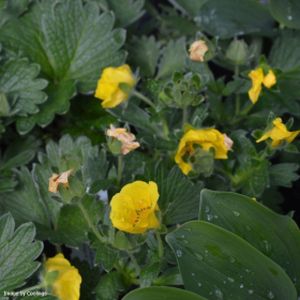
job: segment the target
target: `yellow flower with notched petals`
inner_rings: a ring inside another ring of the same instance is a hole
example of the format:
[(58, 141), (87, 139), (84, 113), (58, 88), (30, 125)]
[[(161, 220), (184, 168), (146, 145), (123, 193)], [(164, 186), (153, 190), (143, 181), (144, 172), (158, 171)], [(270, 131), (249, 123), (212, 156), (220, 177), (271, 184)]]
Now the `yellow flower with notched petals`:
[(278, 146), (285, 141), (289, 143), (291, 143), (297, 136), (300, 132), (300, 130), (294, 131), (288, 131), (286, 127), (282, 122), (282, 118), (277, 118), (271, 123), (273, 124), (273, 128), (272, 128), (265, 133), (264, 133), (262, 137), (256, 141), (258, 143), (266, 140), (270, 138), (272, 141), (271, 146), (274, 148)]
[(122, 231), (135, 234), (143, 233), (150, 229), (158, 228), (160, 224), (155, 212), (159, 210), (157, 202), (159, 197), (158, 188), (156, 183), (151, 181), (148, 183), (141, 181), (135, 181), (135, 182), (125, 185), (120, 192), (114, 195), (110, 203), (111, 209), (110, 218), (114, 227)]
[(102, 107), (107, 108), (112, 108), (127, 100), (129, 96), (129, 91), (125, 91), (120, 88), (120, 84), (126, 84), (128, 88), (133, 88), (136, 82), (135, 78), (129, 66), (127, 65), (123, 65), (118, 67), (109, 67), (104, 69), (100, 78), (98, 82), (95, 94), (95, 97), (102, 100)]
[(274, 85), (276, 84), (276, 77), (273, 71), (271, 70), (266, 74), (268, 75), (264, 75), (263, 69), (260, 67), (251, 71), (249, 74), (250, 79), (252, 80), (252, 86), (250, 90), (248, 92), (249, 97), (252, 103), (254, 104), (257, 102), (262, 89), (262, 85), (269, 89)]
[(64, 258), (63, 254), (60, 253), (53, 257), (48, 259), (45, 263), (46, 277), (48, 272), (57, 272), (57, 276), (51, 286), (53, 294), (58, 297), (59, 300), (79, 300), (80, 296), (80, 287), (82, 279), (77, 269), (73, 266), (72, 266), (68, 260)]
[(184, 174), (187, 175), (193, 168), (191, 163), (185, 161), (184, 157), (193, 155), (196, 145), (200, 146), (204, 151), (209, 151), (212, 147), (214, 150), (214, 159), (227, 159), (227, 153), (231, 148), (233, 143), (231, 139), (227, 135), (223, 134), (217, 130), (212, 128), (208, 128), (206, 129), (191, 129), (187, 131), (181, 139), (175, 157), (175, 161), (178, 165)]

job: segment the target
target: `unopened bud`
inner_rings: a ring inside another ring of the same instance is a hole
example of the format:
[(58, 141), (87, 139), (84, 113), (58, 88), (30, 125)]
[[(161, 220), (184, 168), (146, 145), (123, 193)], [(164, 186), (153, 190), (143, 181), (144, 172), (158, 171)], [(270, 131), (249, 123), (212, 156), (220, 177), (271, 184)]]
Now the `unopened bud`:
[(233, 64), (238, 65), (244, 64), (246, 61), (247, 60), (249, 51), (248, 50), (248, 46), (245, 42), (244, 40), (238, 40), (234, 39), (230, 44), (226, 52), (226, 56)]
[(192, 43), (189, 49), (190, 55), (189, 54), (190, 59), (194, 61), (198, 61), (203, 62), (205, 54), (209, 49), (205, 41), (203, 40), (199, 40)]

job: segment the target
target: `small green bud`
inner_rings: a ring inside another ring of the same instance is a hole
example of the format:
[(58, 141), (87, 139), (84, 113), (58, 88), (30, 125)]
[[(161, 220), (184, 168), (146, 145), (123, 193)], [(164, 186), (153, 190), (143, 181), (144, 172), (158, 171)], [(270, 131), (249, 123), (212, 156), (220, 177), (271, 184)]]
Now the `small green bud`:
[(249, 54), (248, 45), (246, 44), (244, 40), (238, 40), (234, 39), (229, 45), (226, 52), (226, 58), (228, 58), (232, 63), (236, 65), (240, 65), (245, 64)]
[(108, 147), (112, 154), (116, 155), (120, 155), (121, 154), (121, 150), (122, 144), (121, 142), (114, 138), (108, 138), (107, 143)]
[(204, 177), (208, 177), (213, 173), (214, 167), (214, 155), (212, 151), (207, 151), (201, 149), (201, 148), (197, 148), (195, 152), (190, 158), (190, 162), (192, 165), (192, 176), (195, 175), (203, 175)]

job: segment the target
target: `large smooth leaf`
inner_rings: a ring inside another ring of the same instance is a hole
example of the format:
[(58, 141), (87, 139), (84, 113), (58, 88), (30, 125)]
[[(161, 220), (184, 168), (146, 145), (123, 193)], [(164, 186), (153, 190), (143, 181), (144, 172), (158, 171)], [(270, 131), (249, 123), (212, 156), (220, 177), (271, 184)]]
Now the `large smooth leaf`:
[[(40, 65), (43, 74), (47, 79), (51, 80), (53, 85), (58, 86), (63, 82), (72, 81), (78, 92), (89, 93), (94, 90), (102, 69), (107, 66), (118, 65), (124, 61), (124, 52), (119, 51), (125, 40), (125, 31), (121, 29), (112, 30), (114, 22), (114, 15), (110, 12), (99, 14), (99, 9), (96, 3), (91, 1), (83, 5), (81, 0), (51, 1), (44, 0), (35, 2), (29, 13), (18, 19), (7, 24), (0, 34), (0, 39), (6, 47), (14, 51), (21, 51), (33, 61)], [(55, 113), (65, 112), (66, 104), (72, 95), (66, 93), (64, 99), (57, 101), (51, 98), (51, 102), (57, 102), (55, 107), (41, 106), (42, 114), (36, 122), (40, 125), (46, 125), (52, 120)], [(63, 97), (61, 93), (56, 97)]]
[(287, 273), (294, 282), (300, 293), (300, 231), (296, 224), (290, 217), (279, 215), (251, 198), (242, 195), (229, 192), (218, 192), (207, 190), (202, 190), (201, 195), (199, 217), (201, 219), (213, 223), (238, 235), (244, 239), (281, 266)]
[(31, 223), (25, 223), (15, 230), (15, 225), (14, 220), (10, 214), (7, 214), (0, 217), (0, 295), (2, 295), (4, 291), (11, 291), (18, 287), (22, 286), (27, 278), (33, 274), (37, 269), (41, 263), (34, 261), (40, 254), (43, 248), (43, 243), (34, 240), (35, 234), (35, 226)]
[(11, 59), (0, 65), (0, 91), (6, 95), (9, 106), (10, 115), (25, 116), (29, 114), (33, 114), (39, 111), (38, 105), (46, 101), (47, 97), (46, 93), (42, 91), (48, 84), (46, 80), (38, 78), (36, 78), (40, 72), (40, 66), (37, 64), (30, 64), (27, 59)]
[(289, 28), (291, 28), (300, 29), (300, 2), (297, 0), (288, 0), (284, 1), (280, 0), (270, 0), (270, 10), (272, 15), (276, 20), (284, 25)]
[(261, 4), (254, 0), (221, 0), (223, 1), (215, 0), (208, 0), (201, 8), (200, 12), (195, 19), (199, 24), (203, 30), (213, 36), (218, 36), (225, 39), (239, 35), (251, 33), (268, 34), (270, 33), (272, 29), (273, 21), (267, 9)]
[(272, 67), (280, 69), (282, 71), (288, 71), (300, 67), (300, 53), (298, 50), (300, 46), (300, 34), (298, 31), (288, 30), (282, 30), (279, 35), (273, 43), (269, 58), (269, 62)]
[(212, 300), (218, 299), (251, 300), (286, 299), (293, 300), (297, 300), (297, 293), (293, 284), (282, 268), (247, 242), (236, 235), (215, 225), (201, 221), (193, 221), (185, 224), (181, 227), (168, 234), (166, 238), (177, 258), (184, 283), (186, 289), (190, 290), (206, 297)]
[(136, 289), (128, 294), (124, 297), (123, 296), (122, 300), (142, 300), (140, 299), (147, 300), (161, 299), (166, 300), (204, 300), (207, 298), (204, 298), (192, 292), (177, 288), (171, 287), (150, 287), (148, 288), (144, 288)]

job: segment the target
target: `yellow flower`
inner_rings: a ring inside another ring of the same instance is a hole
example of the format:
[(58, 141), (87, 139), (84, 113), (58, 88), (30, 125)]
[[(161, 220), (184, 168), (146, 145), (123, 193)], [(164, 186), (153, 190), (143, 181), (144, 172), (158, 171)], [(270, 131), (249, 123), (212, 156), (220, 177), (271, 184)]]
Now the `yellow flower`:
[(49, 178), (48, 191), (50, 192), (55, 193), (59, 190), (58, 189), (59, 184), (61, 184), (65, 187), (63, 188), (68, 188), (69, 184), (69, 177), (71, 174), (73, 170), (71, 169), (59, 174), (53, 173), (51, 177)]
[(276, 84), (276, 77), (273, 71), (271, 70), (270, 69), (266, 76), (264, 74), (263, 69), (260, 67), (251, 71), (249, 74), (250, 79), (252, 80), (252, 86), (250, 90), (248, 92), (249, 97), (252, 103), (254, 104), (257, 102), (262, 89), (262, 85), (269, 89), (274, 85)]
[(181, 139), (175, 157), (175, 161), (178, 165), (184, 174), (187, 175), (192, 169), (192, 164), (185, 161), (184, 157), (193, 155), (195, 151), (195, 145), (199, 145), (204, 151), (209, 151), (212, 147), (214, 150), (214, 159), (227, 159), (227, 153), (231, 148), (233, 143), (231, 139), (226, 135), (221, 133), (217, 130), (212, 128), (206, 129), (191, 129), (187, 131)]
[(289, 143), (291, 143), (297, 136), (300, 132), (300, 130), (294, 131), (288, 131), (286, 127), (282, 122), (282, 118), (277, 118), (271, 123), (273, 124), (273, 128), (272, 128), (265, 133), (264, 133), (262, 137), (256, 141), (258, 143), (266, 140), (271, 137), (272, 141), (271, 145), (272, 147), (276, 147), (278, 146), (285, 141)]
[(128, 65), (123, 65), (118, 67), (109, 67), (104, 69), (100, 78), (98, 82), (95, 94), (95, 97), (103, 101), (101, 105), (105, 108), (112, 108), (127, 100), (129, 96), (129, 91), (125, 91), (120, 88), (120, 84), (126, 84), (129, 88), (133, 88), (136, 82), (133, 73)]
[(63, 254), (60, 253), (53, 257), (48, 259), (45, 263), (46, 277), (48, 272), (52, 272), (57, 271), (57, 276), (51, 286), (53, 294), (58, 297), (59, 300), (79, 300), (80, 294), (80, 287), (82, 279), (77, 269), (73, 266), (72, 266), (68, 260), (64, 258)]
[(198, 61), (203, 62), (204, 60), (205, 53), (208, 51), (208, 47), (205, 41), (203, 40), (199, 40), (192, 43), (189, 49), (190, 55), (189, 54), (190, 59), (194, 61)]
[(135, 234), (143, 233), (149, 229), (157, 228), (160, 226), (159, 221), (156, 216), (156, 213), (159, 209), (157, 202), (159, 197), (158, 188), (156, 183), (151, 181), (148, 183), (141, 181), (135, 181), (135, 182), (125, 185), (120, 192), (114, 195), (110, 203), (111, 209), (110, 218), (114, 227), (122, 231)]
[(111, 125), (110, 127), (111, 128), (107, 130), (106, 135), (113, 138), (117, 139), (120, 143), (121, 141), (121, 152), (124, 156), (125, 155), (139, 147), (140, 147), (140, 144), (139, 143), (135, 141), (135, 135), (129, 132), (128, 133), (126, 128), (115, 128), (115, 127)]

